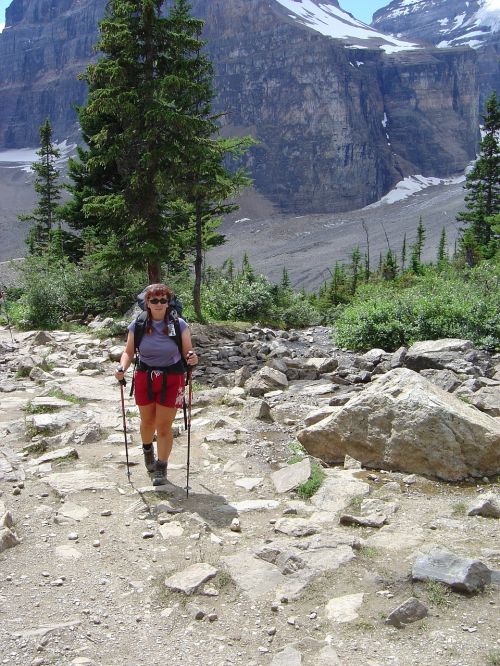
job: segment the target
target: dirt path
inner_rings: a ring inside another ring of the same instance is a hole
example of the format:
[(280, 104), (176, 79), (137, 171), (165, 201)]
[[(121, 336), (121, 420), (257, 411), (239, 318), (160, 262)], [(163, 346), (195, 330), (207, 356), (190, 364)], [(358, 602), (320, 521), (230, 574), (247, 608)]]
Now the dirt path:
[[(87, 378), (95, 382), (95, 396), (115, 390), (116, 400), (92, 400), (47, 414), (52, 417), (76, 410), (77, 417), (49, 436), (49, 452), (62, 447), (66, 435), (89, 423), (100, 429), (96, 441), (66, 444), (77, 449), (78, 457), (34, 464), (39, 452), (22, 454), (28, 440), (23, 408), (48, 388), (19, 378), (19, 390), (0, 394), (0, 503), (12, 514), (21, 543), (0, 553), (0, 663), (14, 665), (185, 666), (265, 665), (344, 666), (493, 666), (500, 650), (499, 587), (492, 585), (476, 596), (457, 595), (438, 585), (412, 584), (409, 576), (416, 553), (438, 546), (468, 557), (477, 557), (493, 569), (500, 569), (499, 520), (465, 516), (467, 506), (484, 488), (498, 492), (498, 484), (475, 486), (445, 484), (420, 478), (405, 484), (402, 474), (329, 469), (324, 484), (331, 494), (303, 501), (293, 492), (277, 493), (270, 475), (292, 456), (290, 447), (305, 410), (319, 405), (306, 383), (294, 385), (295, 397), (286, 393), (267, 398), (276, 421), (269, 423), (245, 416), (245, 400), (235, 391), (205, 393), (206, 403), (201, 392), (195, 393), (189, 500), (185, 494), (187, 439), (184, 428), (176, 439), (169, 474), (171, 487), (154, 492), (142, 461), (135, 410), (129, 401), (131, 481), (127, 481), (118, 390), (107, 373)], [(343, 504), (359, 502), (366, 483), (372, 497), (396, 503), (399, 508), (382, 529), (342, 527), (328, 503), (339, 499), (333, 489), (353, 482), (360, 491)], [(189, 596), (166, 588), (165, 579), (199, 562), (213, 566), (218, 572)], [(428, 606), (429, 616), (400, 630), (383, 623), (389, 612), (412, 595)], [(334, 621), (325, 610), (330, 599), (362, 593), (362, 602), (350, 621)], [(304, 559), (306, 566), (286, 574), (254, 553), (266, 547), (293, 554), (289, 564)], [(297, 538), (286, 532), (290, 520), (302, 524), (317, 526), (317, 533)], [(241, 531), (234, 531), (233, 519), (239, 518)], [(0, 331), (0, 343), (7, 339), (6, 331)]]

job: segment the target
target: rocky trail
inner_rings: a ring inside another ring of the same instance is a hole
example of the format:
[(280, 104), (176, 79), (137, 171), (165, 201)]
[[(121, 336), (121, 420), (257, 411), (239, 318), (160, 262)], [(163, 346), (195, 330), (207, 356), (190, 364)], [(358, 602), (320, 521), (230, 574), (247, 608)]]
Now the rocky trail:
[[(136, 406), (125, 392), (131, 478), (127, 479), (119, 387), (112, 375), (121, 347), (120, 339), (101, 339), (90, 333), (16, 332), (14, 344), (5, 328), (0, 333), (0, 664), (30, 666), (55, 665), (288, 666), (493, 666), (500, 663), (500, 483), (500, 359), (474, 349), (467, 341), (426, 342), (390, 355), (375, 349), (362, 356), (334, 348), (324, 327), (297, 332), (193, 327), (193, 337), (202, 361), (194, 376), (189, 498), (185, 496), (187, 437), (180, 413), (166, 487), (154, 488), (143, 464)], [(309, 478), (323, 478), (320, 488), (309, 498), (300, 494)], [(396, 451), (420, 447), (421, 453), (398, 459)], [(338, 428), (353, 442), (350, 457)], [(400, 420), (407, 422), (408, 440), (398, 432)], [(424, 464), (434, 465), (435, 475), (428, 475)], [(360, 428), (369, 447), (360, 446)], [(319, 465), (319, 453), (331, 466)]]

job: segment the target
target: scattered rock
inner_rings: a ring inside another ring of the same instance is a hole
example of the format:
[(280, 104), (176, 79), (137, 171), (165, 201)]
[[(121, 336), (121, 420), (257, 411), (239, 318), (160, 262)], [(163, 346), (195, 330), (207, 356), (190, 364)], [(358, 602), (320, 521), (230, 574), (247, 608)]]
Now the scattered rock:
[(362, 605), (364, 597), (364, 593), (358, 593), (343, 596), (331, 599), (325, 606), (325, 611), (326, 615), (331, 622), (344, 623), (353, 621), (358, 618), (358, 610)]
[(173, 591), (180, 592), (189, 595), (194, 593), (206, 582), (217, 575), (218, 571), (215, 567), (205, 563), (199, 563), (191, 566), (169, 577), (165, 581), (165, 586)]
[(421, 581), (432, 580), (447, 585), (456, 591), (470, 593), (481, 592), (491, 581), (491, 573), (487, 566), (478, 560), (461, 557), (444, 550), (435, 550), (428, 554), (418, 557), (413, 566), (412, 573), (412, 579)]
[(344, 459), (344, 461), (343, 465), (344, 469), (358, 469), (358, 470), (362, 468), (362, 465), (360, 461), (355, 459), (348, 455), (346, 455)]
[(311, 466), (309, 457), (306, 457), (299, 462), (284, 467), (271, 474), (271, 478), (275, 487), (277, 493), (284, 493), (290, 491), (308, 480), (311, 473)]
[(274, 527), (275, 531), (281, 533), (298, 538), (313, 535), (319, 533), (319, 526), (312, 524), (310, 520), (298, 518), (281, 518), (276, 523)]
[(401, 628), (406, 625), (422, 619), (428, 615), (428, 611), (427, 607), (414, 597), (411, 597), (391, 612), (385, 621), (386, 624)]
[(475, 516), (477, 515), (488, 518), (500, 518), (500, 498), (496, 495), (492, 493), (486, 495), (480, 496), (469, 510), (468, 513), (469, 516)]
[(8, 549), (12, 548), (17, 545), (21, 543), (16, 534), (9, 528), (5, 527), (0, 529), (0, 553), (1, 553)]

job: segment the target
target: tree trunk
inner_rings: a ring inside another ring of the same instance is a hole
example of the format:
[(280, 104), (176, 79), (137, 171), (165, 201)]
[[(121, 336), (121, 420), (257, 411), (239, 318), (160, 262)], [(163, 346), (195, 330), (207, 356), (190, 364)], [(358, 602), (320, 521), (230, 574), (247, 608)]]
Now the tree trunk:
[(148, 280), (149, 280), (148, 284), (156, 284), (161, 282), (160, 275), (160, 264), (157, 262), (148, 262)]
[(200, 205), (196, 204), (196, 218), (195, 223), (196, 227), (195, 250), (195, 259), (194, 263), (195, 273), (195, 279), (193, 289), (193, 303), (196, 319), (198, 322), (203, 323), (204, 319), (201, 307), (201, 290), (202, 268), (203, 259), (202, 248), (202, 218)]

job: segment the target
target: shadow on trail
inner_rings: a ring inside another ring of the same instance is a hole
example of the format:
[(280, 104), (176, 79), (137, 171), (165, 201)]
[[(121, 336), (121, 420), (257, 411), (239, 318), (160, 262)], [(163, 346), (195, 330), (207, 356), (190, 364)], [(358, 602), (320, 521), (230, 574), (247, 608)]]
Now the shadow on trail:
[(137, 488), (131, 479), (130, 484), (139, 495), (149, 514), (154, 518), (161, 512), (157, 507), (163, 502), (168, 502), (170, 509), (164, 510), (173, 514), (186, 512), (191, 513), (196, 513), (211, 525), (218, 527), (227, 527), (238, 514), (237, 510), (222, 495), (215, 493), (205, 485), (197, 482), (195, 488), (190, 488), (188, 498), (185, 487), (169, 482), (164, 486), (143, 488)]

